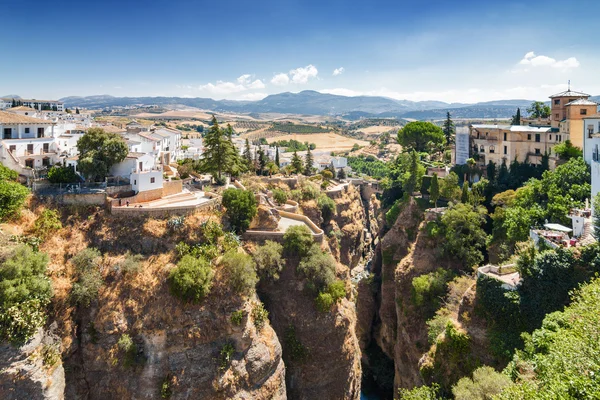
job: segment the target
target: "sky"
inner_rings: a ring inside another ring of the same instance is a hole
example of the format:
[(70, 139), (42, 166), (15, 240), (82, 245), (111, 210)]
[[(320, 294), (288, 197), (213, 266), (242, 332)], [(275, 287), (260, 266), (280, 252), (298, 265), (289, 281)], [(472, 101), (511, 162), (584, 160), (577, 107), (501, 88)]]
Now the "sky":
[(415, 101), (430, 100), (467, 103), (505, 99), (546, 100), (549, 95), (566, 89), (570, 79), (572, 89), (600, 95), (600, 46), (595, 27), (600, 5), (598, 0), (528, 1), (496, 0), (372, 0), (359, 2), (350, 0), (224, 0), (78, 1), (0, 0), (2, 34), (0, 41), (0, 95), (16, 94), (28, 98), (57, 98), (88, 95), (209, 97), (215, 99), (258, 100), (270, 94), (308, 90), (345, 95), (374, 95)]

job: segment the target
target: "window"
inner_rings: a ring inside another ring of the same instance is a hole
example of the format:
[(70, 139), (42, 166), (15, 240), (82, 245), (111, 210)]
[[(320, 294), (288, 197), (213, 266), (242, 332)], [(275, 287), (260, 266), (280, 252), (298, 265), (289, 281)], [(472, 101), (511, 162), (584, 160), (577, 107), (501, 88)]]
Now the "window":
[(43, 128), (38, 128), (37, 131), (37, 137), (40, 138), (44, 136), (44, 128), (42, 127)]
[(11, 139), (12, 137), (12, 128), (4, 128), (3, 135), (3, 139)]
[(489, 152), (491, 153), (495, 153), (495, 148), (494, 146), (490, 146), (489, 148)]
[(535, 134), (535, 142), (540, 142), (541, 138), (540, 134)]
[(505, 131), (503, 135), (504, 136), (503, 140), (506, 141), (507, 139), (507, 134)]
[(155, 183), (155, 177), (151, 177), (150, 182), (151, 183)]
[(554, 102), (555, 105), (560, 105), (560, 99), (555, 99)]
[(137, 180), (134, 180), (134, 185), (137, 185)]
[(527, 140), (531, 140), (531, 134), (528, 134), (527, 136)]
[(16, 145), (12, 145), (9, 147), (9, 151), (12, 153), (16, 152)]
[(552, 139), (552, 135), (549, 135), (549, 141), (553, 140)]
[(555, 115), (555, 120), (558, 120), (559, 119), (559, 115), (557, 112)]
[(582, 109), (584, 108), (580, 109), (580, 115), (587, 115), (587, 109)]
[(44, 143), (43, 146), (43, 151), (44, 153), (48, 153), (49, 151), (49, 145), (48, 143)]
[(588, 128), (588, 137), (591, 138), (594, 132), (593, 125), (588, 125), (587, 130)]
[(505, 156), (507, 153), (507, 146), (504, 146), (503, 153)]
[(46, 157), (42, 159), (42, 165), (46, 167), (50, 166), (50, 158)]
[(483, 145), (481, 145), (480, 148), (480, 152), (484, 153), (485, 151), (485, 149)]
[(34, 145), (32, 144), (27, 144), (27, 154), (29, 154), (29, 155), (33, 154), (34, 150)]
[(25, 129), (24, 127), (24, 133), (29, 134), (30, 132), (30, 128), (26, 127)]
[(535, 154), (538, 155), (542, 154), (541, 153), (539, 148), (536, 148), (535, 150)]

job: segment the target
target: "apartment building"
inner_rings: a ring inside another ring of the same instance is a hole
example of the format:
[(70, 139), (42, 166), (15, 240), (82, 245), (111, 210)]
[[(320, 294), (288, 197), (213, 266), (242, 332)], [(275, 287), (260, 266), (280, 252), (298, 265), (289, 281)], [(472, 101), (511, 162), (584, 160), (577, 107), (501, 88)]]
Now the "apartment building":
[(539, 164), (544, 154), (550, 154), (550, 168), (555, 168), (556, 158), (552, 151), (553, 146), (563, 141), (563, 137), (550, 127), (540, 127), (525, 125), (506, 125), (474, 124), (469, 127), (469, 134), (471, 146), (471, 156), (476, 159), (478, 167), (484, 168), (491, 161), (499, 165), (505, 160), (507, 165), (515, 159), (521, 163), (527, 161), (532, 164)]
[(11, 108), (16, 105), (21, 106), (29, 107), (36, 110), (40, 111), (44, 110), (64, 112), (65, 110), (64, 103), (60, 101), (56, 100), (43, 100), (31, 99), (9, 98), (0, 98), (0, 110), (5, 110)]
[(589, 100), (590, 95), (585, 93), (570, 90), (569, 90), (550, 96), (551, 102), (551, 124), (552, 128), (557, 129), (564, 140), (570, 139), (573, 145), (583, 149), (584, 141), (584, 127), (583, 120), (588, 116), (596, 114), (598, 106), (598, 104)]

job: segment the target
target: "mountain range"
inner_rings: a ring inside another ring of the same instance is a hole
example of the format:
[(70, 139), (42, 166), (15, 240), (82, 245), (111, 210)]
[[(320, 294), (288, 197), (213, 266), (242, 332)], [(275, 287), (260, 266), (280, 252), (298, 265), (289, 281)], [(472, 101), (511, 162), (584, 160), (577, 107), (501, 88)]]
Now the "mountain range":
[[(90, 108), (108, 108), (118, 106), (145, 105), (155, 105), (163, 107), (187, 106), (215, 112), (254, 113), (271, 113), (342, 116), (349, 119), (358, 119), (364, 117), (389, 117), (419, 119), (440, 119), (445, 117), (447, 110), (451, 112), (453, 118), (510, 118), (515, 112), (518, 106), (524, 114), (526, 108), (531, 104), (532, 100), (521, 99), (490, 101), (472, 104), (460, 103), (448, 103), (440, 101), (421, 101), (397, 100), (385, 97), (371, 96), (345, 96), (321, 93), (316, 91), (307, 90), (297, 93), (288, 92), (270, 95), (261, 100), (253, 101), (217, 100), (206, 98), (162, 97), (116, 97), (108, 95), (100, 95), (81, 97), (73, 96), (60, 99), (69, 108), (79, 107)], [(600, 100), (600, 95), (590, 99)]]

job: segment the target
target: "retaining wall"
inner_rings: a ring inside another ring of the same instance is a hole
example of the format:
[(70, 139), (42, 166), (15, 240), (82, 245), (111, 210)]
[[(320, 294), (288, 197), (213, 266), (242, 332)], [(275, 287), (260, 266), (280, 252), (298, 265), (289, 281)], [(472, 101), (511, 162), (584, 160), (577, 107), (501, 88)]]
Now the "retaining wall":
[(131, 185), (123, 185), (119, 186), (110, 186), (106, 187), (106, 193), (110, 196), (120, 193), (131, 191), (132, 191), (132, 189)]
[[(280, 216), (304, 222), (311, 230), (312, 236), (315, 242), (322, 243), (324, 236), (324, 231), (318, 227), (315, 223), (306, 216), (294, 213), (283, 211), (278, 211)], [(272, 240), (275, 241), (282, 241), (285, 232), (262, 231), (258, 230), (247, 230), (243, 235), (243, 239), (247, 240), (260, 241)]]
[(98, 193), (76, 194), (67, 193), (53, 197), (55, 198), (53, 199), (62, 204), (73, 205), (99, 205), (104, 206), (106, 202), (106, 193)]
[(156, 217), (163, 217), (175, 215), (188, 215), (200, 210), (212, 210), (220, 207), (220, 198), (213, 198), (213, 199), (195, 206), (187, 206), (179, 207), (175, 206), (171, 207), (151, 208), (137, 207), (122, 207), (112, 208), (111, 214), (116, 215), (142, 215)]
[(162, 195), (163, 197), (179, 193), (181, 193), (183, 188), (183, 181), (179, 180), (176, 180), (172, 181), (167, 181), (163, 182)]

